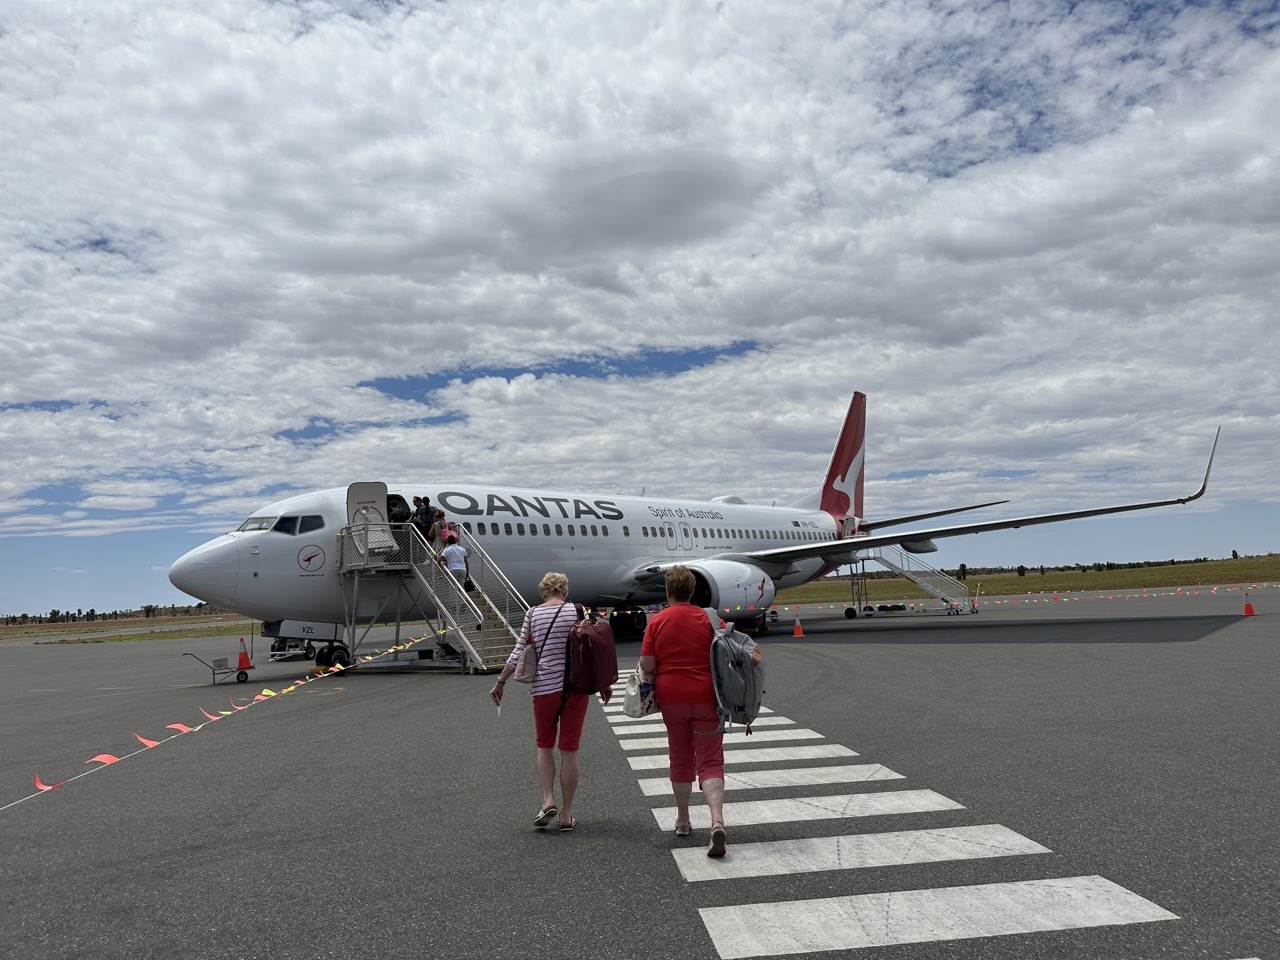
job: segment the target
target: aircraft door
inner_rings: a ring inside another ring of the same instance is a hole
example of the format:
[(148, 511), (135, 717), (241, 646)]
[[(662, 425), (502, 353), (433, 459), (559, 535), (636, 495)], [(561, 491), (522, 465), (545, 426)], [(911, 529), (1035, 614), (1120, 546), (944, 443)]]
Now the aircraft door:
[(675, 528), (670, 522), (665, 522), (663, 527), (667, 549), (674, 551), (677, 547), (677, 538)]
[[(357, 552), (363, 557), (367, 554), (370, 544), (370, 531), (367, 524), (387, 524), (387, 488), (384, 482), (358, 482), (349, 485), (347, 493), (346, 516), (348, 525), (352, 527), (352, 542)], [(373, 534), (375, 550), (380, 538), (386, 538), (386, 530), (379, 530)]]
[(682, 522), (679, 525), (679, 537), (681, 549), (688, 551), (693, 549), (693, 538), (692, 533), (688, 524)]

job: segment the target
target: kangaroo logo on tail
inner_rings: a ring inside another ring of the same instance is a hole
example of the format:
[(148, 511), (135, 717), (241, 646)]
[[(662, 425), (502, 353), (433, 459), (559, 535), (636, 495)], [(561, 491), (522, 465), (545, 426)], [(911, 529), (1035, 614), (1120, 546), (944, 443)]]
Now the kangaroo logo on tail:
[(831, 515), (845, 528), (844, 521), (861, 519), (863, 515), (866, 394), (855, 392), (830, 460), (821, 493), (820, 508)]

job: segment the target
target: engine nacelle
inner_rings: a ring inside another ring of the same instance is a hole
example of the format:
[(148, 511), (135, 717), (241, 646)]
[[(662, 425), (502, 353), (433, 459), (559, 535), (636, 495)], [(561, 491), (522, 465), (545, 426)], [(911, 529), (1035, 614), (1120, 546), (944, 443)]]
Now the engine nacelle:
[(934, 541), (926, 539), (925, 540), (905, 541), (898, 545), (905, 551), (912, 554), (920, 554), (937, 552), (938, 549)]
[(706, 560), (688, 564), (697, 581), (692, 603), (701, 607), (712, 607), (724, 614), (727, 620), (750, 619), (765, 615), (773, 605), (776, 593), (774, 582), (769, 575), (759, 568), (749, 564), (730, 560)]

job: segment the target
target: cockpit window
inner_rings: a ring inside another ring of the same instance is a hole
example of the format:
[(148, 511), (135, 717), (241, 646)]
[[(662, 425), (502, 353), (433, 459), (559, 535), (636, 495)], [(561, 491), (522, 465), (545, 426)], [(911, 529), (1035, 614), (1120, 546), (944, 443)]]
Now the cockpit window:
[(316, 530), (322, 529), (324, 525), (324, 520), (323, 516), (317, 515), (301, 516), (299, 530), (300, 535)]
[(248, 519), (238, 528), (238, 532), (268, 530), (272, 528), (277, 518), (272, 516), (270, 517), (252, 517)]
[(294, 535), (297, 533), (298, 517), (294, 516), (280, 517), (272, 528), (274, 532), (279, 532)]

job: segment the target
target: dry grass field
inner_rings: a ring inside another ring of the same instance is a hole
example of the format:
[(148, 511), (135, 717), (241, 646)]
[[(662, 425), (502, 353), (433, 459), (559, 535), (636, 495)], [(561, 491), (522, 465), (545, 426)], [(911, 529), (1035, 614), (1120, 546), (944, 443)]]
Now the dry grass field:
[[(1280, 553), (1263, 556), (1143, 567), (1135, 569), (1046, 571), (1044, 575), (1030, 568), (1024, 577), (1015, 573), (983, 574), (971, 572), (965, 582), (971, 595), (995, 596), (1044, 591), (1058, 593), (1093, 590), (1113, 591), (1280, 581)], [(781, 592), (776, 600), (780, 604), (843, 602), (852, 598), (848, 578), (837, 579), (831, 578)], [(923, 594), (915, 584), (902, 577), (867, 580), (867, 599), (874, 603), (921, 599)]]

